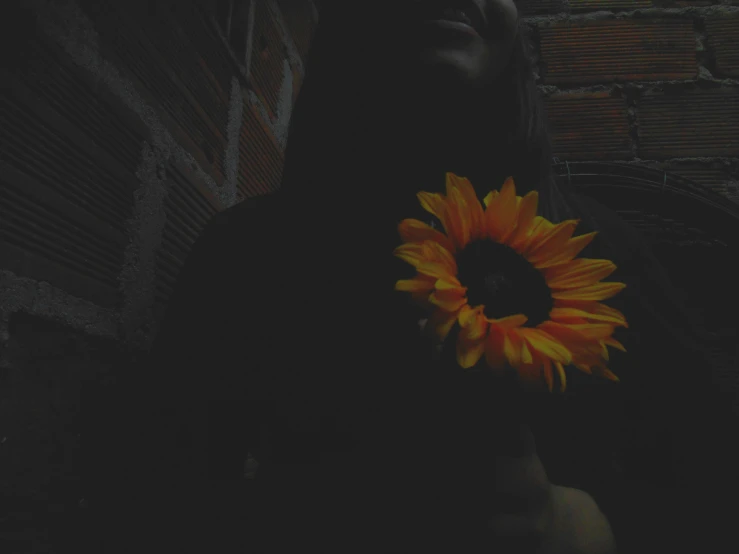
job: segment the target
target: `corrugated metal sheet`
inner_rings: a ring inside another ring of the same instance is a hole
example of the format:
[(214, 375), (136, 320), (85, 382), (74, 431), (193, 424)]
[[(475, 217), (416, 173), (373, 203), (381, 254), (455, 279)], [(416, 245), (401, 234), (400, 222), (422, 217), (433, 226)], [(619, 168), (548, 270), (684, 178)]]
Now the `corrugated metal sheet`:
[(240, 194), (245, 198), (266, 194), (276, 191), (280, 185), (284, 158), (282, 151), (266, 124), (254, 108), (246, 101), (244, 107), (240, 143), (240, 161), (237, 187)]
[(717, 72), (722, 76), (733, 77), (739, 77), (739, 17), (735, 15), (732, 17), (722, 13), (721, 15), (707, 18), (705, 24), (708, 37), (708, 45), (713, 51), (715, 59)]
[(542, 78), (546, 84), (588, 84), (632, 80), (688, 79), (697, 76), (697, 66), (695, 47), (695, 37), (691, 21), (671, 20), (619, 20), (591, 21), (584, 23), (562, 23), (540, 28)]
[(668, 171), (684, 177), (717, 193), (725, 195), (729, 192), (728, 187), (728, 183), (731, 177), (726, 170), (715, 168), (708, 168), (700, 166), (681, 165), (679, 166), (671, 166)]
[(310, 0), (278, 0), (278, 5), (300, 56), (304, 62), (307, 58), (308, 52), (314, 29), (313, 16), (313, 12)]
[[(193, 12), (191, 2), (168, 2), (164, 4), (159, 1), (160, 9), (153, 13), (150, 8), (148, 16), (140, 19), (152, 44), (157, 48), (166, 64), (174, 70), (178, 84), (184, 86), (192, 98), (194, 108), (199, 112), (199, 116), (216, 127), (215, 131), (222, 142), (226, 131), (228, 108), (228, 88), (224, 88), (201, 69), (202, 64), (195, 46), (190, 37), (208, 34), (207, 26), (201, 17), (199, 26), (192, 18)], [(189, 25), (189, 33), (185, 31), (181, 22), (183, 18)]]
[(666, 94), (658, 93), (647, 95), (638, 102), (639, 140), (639, 149), (640, 157), (650, 159), (666, 159), (672, 157), (704, 157), (718, 156), (735, 157), (739, 155), (739, 89), (726, 88), (722, 89), (686, 91), (680, 94)]
[(283, 79), (283, 61), (285, 57), (285, 46), (270, 10), (266, 2), (257, 2), (255, 10), (254, 32), (253, 39), (253, 49), (250, 72), (255, 90), (265, 104), (271, 119), (275, 119), (276, 115), (279, 93)]
[(552, 133), (552, 144), (554, 155), (566, 159), (590, 160), (601, 159), (620, 159), (632, 157), (628, 120), (624, 99), (611, 97), (606, 93), (587, 94), (570, 94), (556, 95), (545, 99), (545, 108), (549, 125)]
[(572, 12), (609, 10), (607, 11), (625, 11), (651, 7), (653, 6), (651, 0), (569, 0), (569, 5)]
[(566, 11), (566, 6), (564, 0), (516, 0), (515, 3), (520, 15), (523, 16), (530, 16), (544, 14), (552, 14)]
[(184, 164), (168, 164), (166, 172), (169, 190), (164, 207), (167, 219), (162, 235), (162, 243), (157, 255), (157, 264), (155, 298), (156, 303), (166, 304), (171, 294), (178, 275), (195, 241), (215, 213), (223, 208), (209, 192), (203, 183), (198, 183), (193, 173)]
[(3, 244), (0, 254), (3, 267), (25, 276), (47, 281), (71, 293), (109, 307), (115, 306), (119, 299), (117, 277), (121, 269), (126, 240), (121, 228), (123, 214), (121, 208), (132, 202), (132, 195), (126, 198), (130, 185), (124, 175), (109, 174), (83, 147), (89, 140), (28, 90), (16, 85), (10, 94), (0, 96), (0, 239)]
[[(24, 53), (16, 65), (8, 67), (8, 81), (19, 92), (26, 87), (35, 95), (65, 119), (64, 126), (71, 126), (88, 136), (84, 146), (94, 151), (99, 163), (113, 175), (120, 175), (128, 185), (122, 188), (117, 183), (108, 189), (107, 200), (114, 203), (117, 208), (105, 213), (105, 218), (122, 230), (124, 220), (129, 216), (132, 205), (132, 192), (136, 187), (135, 173), (140, 162), (142, 143), (150, 135), (140, 119), (128, 110), (91, 74), (75, 65), (57, 46), (49, 44), (42, 36), (25, 38), (19, 46)], [(104, 182), (100, 184), (93, 193), (100, 194), (104, 189)]]
[(239, 70), (222, 39), (216, 34), (209, 21), (210, 14), (208, 10), (202, 7), (202, 2), (182, 2), (177, 12), (178, 19), (193, 45), (198, 55), (196, 59), (198, 70), (203, 72), (212, 82), (215, 89), (220, 91), (221, 96), (226, 101), (230, 100), (231, 77), (238, 75)]
[(205, 170), (210, 172), (217, 182), (223, 182), (223, 157), (225, 150), (225, 140), (220, 130), (205, 116), (202, 108), (183, 83), (182, 78), (151, 42), (141, 24), (131, 13), (132, 4), (121, 4), (111, 0), (82, 0), (83, 6), (95, 23), (98, 32), (102, 56), (113, 63), (130, 79), (147, 102), (158, 111), (168, 129), (182, 145), (196, 157)]

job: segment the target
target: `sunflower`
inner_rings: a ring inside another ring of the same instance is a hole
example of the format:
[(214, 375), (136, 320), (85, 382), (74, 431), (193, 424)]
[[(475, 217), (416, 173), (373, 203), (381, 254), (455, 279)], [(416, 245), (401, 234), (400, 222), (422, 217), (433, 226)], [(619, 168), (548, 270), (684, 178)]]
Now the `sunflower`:
[(617, 326), (628, 327), (623, 313), (600, 302), (612, 297), (626, 287), (624, 283), (600, 282), (617, 268), (610, 260), (575, 258), (595, 237), (597, 232), (571, 237), (580, 220), (567, 220), (557, 225), (538, 215), (538, 194), (535, 190), (522, 197), (517, 196), (513, 179), (509, 177), (499, 191), (492, 191), (480, 202), (469, 180), (447, 172), (446, 195), (424, 192), (417, 194), (421, 206), (441, 222), (444, 232), (416, 219), (405, 219), (398, 226), (403, 243), (393, 253), (416, 268), (415, 278), (396, 281), (395, 289), (409, 293), (430, 311), (427, 325), (439, 341), (445, 340), (456, 323), (459, 327), (455, 357), (462, 368), (472, 368), (484, 357), (490, 369), (499, 371), (512, 366), (525, 381), (538, 383), (543, 380), (552, 392), (555, 369), (563, 392), (566, 386), (565, 366), (572, 365), (581, 371), (617, 381), (617, 377), (605, 366), (609, 358), (608, 346), (627, 351), (612, 335)]

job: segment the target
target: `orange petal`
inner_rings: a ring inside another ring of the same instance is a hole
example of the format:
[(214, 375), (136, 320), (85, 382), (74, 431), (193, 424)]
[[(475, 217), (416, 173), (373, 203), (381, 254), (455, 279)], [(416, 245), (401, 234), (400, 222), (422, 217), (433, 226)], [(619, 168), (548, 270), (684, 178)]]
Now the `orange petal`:
[(430, 294), (428, 300), (436, 306), (448, 312), (458, 312), (467, 303), (467, 299), (462, 295), (457, 294), (456, 292), (442, 291), (437, 290)]
[(456, 238), (460, 250), (467, 246), (470, 240), (471, 228), (471, 223), (469, 209), (465, 200), (458, 188), (452, 187), (450, 191), (450, 212), (455, 214), (454, 219), (454, 225), (456, 228)]
[(452, 254), (447, 249), (437, 242), (430, 241), (426, 241), (421, 244), (421, 248), (422, 254), (427, 261), (441, 263), (447, 268), (450, 274), (455, 275), (458, 270), (456, 260)]
[(572, 238), (555, 255), (551, 257), (545, 262), (542, 263), (537, 267), (541, 269), (554, 266), (571, 260), (577, 256), (585, 247), (589, 245), (597, 234), (597, 232), (593, 232), (587, 234)]
[(545, 358), (543, 361), (543, 372), (544, 376), (549, 392), (552, 392), (553, 388), (553, 379), (552, 364), (551, 360)]
[(430, 193), (422, 191), (417, 194), (417, 197), (423, 209), (436, 217), (442, 224), (447, 234), (451, 239), (450, 227), (448, 219), (448, 208), (446, 199), (441, 195), (437, 193)]
[(444, 310), (440, 310), (436, 309), (429, 318), (427, 325), (434, 333), (435, 336), (440, 340), (446, 339), (454, 324), (458, 316), (458, 312), (448, 312)]
[(461, 325), (460, 337), (464, 340), (475, 341), (482, 339), (487, 335), (489, 324), (484, 316), (473, 311), (474, 317), (466, 319), (465, 321), (468, 325)]
[(567, 364), (571, 363), (572, 355), (568, 348), (567, 348), (553, 336), (539, 328), (526, 328), (524, 335), (526, 340), (533, 349), (548, 358), (558, 362)]
[(626, 348), (620, 342), (615, 339), (611, 337), (606, 337), (603, 341), (606, 345), (611, 346), (621, 351), (626, 352), (627, 352)]
[(458, 340), (457, 345), (457, 361), (461, 367), (467, 369), (476, 365), (482, 356), (485, 350), (485, 342), (484, 338), (482, 340), (472, 341)]
[(600, 340), (609, 337), (613, 333), (614, 327), (608, 324), (589, 323), (583, 325), (577, 324), (569, 325), (570, 328), (578, 332), (588, 339)]
[(534, 221), (538, 207), (538, 191), (530, 191), (521, 201), (518, 212), (518, 219), (514, 233), (510, 236), (508, 241), (512, 248), (518, 250), (521, 246), (529, 237)]
[(495, 319), (487, 318), (487, 321), (494, 325), (504, 329), (509, 329), (519, 327), (525, 324), (528, 319), (525, 315), (521, 314), (515, 314), (503, 318)]
[(604, 300), (613, 297), (626, 287), (624, 283), (608, 282), (602, 282), (597, 284), (570, 290), (552, 291), (552, 298), (557, 299), (592, 300)]
[(598, 356), (600, 355), (600, 346), (596, 340), (590, 339), (577, 330), (573, 329), (571, 325), (565, 325), (548, 320), (540, 324), (537, 329), (550, 335), (569, 350), (573, 356), (573, 363), (576, 356), (581, 356), (588, 353)]
[(591, 301), (568, 299), (560, 299), (555, 301), (555, 308), (570, 308), (589, 313), (588, 319), (607, 321), (628, 328), (625, 316), (619, 310), (595, 301)]
[(614, 314), (601, 313), (597, 313), (593, 311), (567, 307), (555, 307), (550, 311), (549, 316), (551, 320), (563, 323), (575, 323), (586, 322), (586, 320), (607, 322), (616, 325), (625, 325), (623, 317), (619, 312), (620, 317)]
[(467, 290), (467, 287), (463, 287), (459, 281), (455, 276), (451, 275), (443, 278), (437, 279), (434, 283), (435, 289), (442, 291), (456, 291), (461, 294), (465, 294)]
[(509, 177), (504, 184), (499, 195), (489, 205), (485, 213), (485, 219), (486, 229), (489, 237), (494, 240), (499, 241), (512, 229), (517, 217), (515, 187), (512, 178)]
[(454, 246), (449, 237), (425, 223), (415, 219), (405, 219), (399, 224), (398, 228), (401, 239), (405, 242), (423, 242), (427, 240), (437, 242), (450, 252), (454, 252)]
[(472, 240), (483, 237), (484, 225), (483, 219), (484, 213), (481, 204), (471, 183), (468, 179), (459, 177), (448, 173), (446, 178), (455, 182), (458, 189), (464, 199), (469, 214), (470, 224), (470, 239)]
[(417, 266), (417, 271), (425, 275), (439, 279), (447, 279), (453, 276), (450, 272), (447, 266), (441, 263), (429, 262), (423, 262)]
[(405, 280), (400, 280), (395, 283), (395, 291), (412, 292), (431, 292), (434, 288), (434, 280), (429, 278), (424, 278), (416, 277), (416, 278)]
[(427, 261), (422, 244), (414, 243), (407, 243), (396, 247), (393, 253), (395, 256), (417, 268), (420, 265)]
[(522, 353), (523, 339), (520, 333), (518, 333), (516, 329), (512, 329), (505, 332), (504, 345), (504, 353), (510, 365), (514, 368), (518, 368), (522, 363)]
[(564, 368), (562, 364), (558, 362), (554, 362), (555, 367), (557, 371), (560, 381), (560, 391), (565, 393), (566, 387), (566, 374)]
[(531, 264), (538, 269), (545, 266), (544, 264), (559, 253), (563, 248), (571, 237), (578, 223), (576, 220), (569, 220), (556, 225), (554, 229), (549, 233), (544, 240), (533, 245), (525, 254), (525, 256)]
[(578, 258), (574, 259), (569, 262), (545, 269), (542, 272), (549, 287), (553, 289), (568, 289), (592, 285), (607, 277), (616, 270), (616, 266), (612, 261), (595, 259)]
[(490, 326), (488, 335), (485, 341), (485, 355), (486, 361), (489, 367), (494, 370), (501, 371), (505, 369), (507, 362), (504, 352), (505, 340), (505, 334), (503, 329)]
[(493, 190), (486, 195), (483, 200), (484, 206), (487, 208), (494, 199), (499, 195), (499, 191), (495, 190)]

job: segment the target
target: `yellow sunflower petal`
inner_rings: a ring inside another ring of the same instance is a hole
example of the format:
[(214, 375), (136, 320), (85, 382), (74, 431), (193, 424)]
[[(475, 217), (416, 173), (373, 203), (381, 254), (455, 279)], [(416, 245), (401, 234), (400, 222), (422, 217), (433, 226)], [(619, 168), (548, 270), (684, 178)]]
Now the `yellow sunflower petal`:
[(542, 269), (555, 266), (564, 263), (568, 262), (577, 256), (583, 249), (589, 245), (597, 234), (597, 231), (572, 238), (556, 253), (545, 262), (539, 264), (538, 268)]
[(615, 382), (620, 382), (620, 379), (608, 369), (606, 368), (602, 368), (598, 373), (603, 377)]
[(470, 325), (474, 320), (482, 307), (473, 308), (467, 304), (461, 309), (459, 314), (458, 321), (461, 327), (466, 327)]
[(425, 275), (439, 279), (447, 279), (452, 276), (448, 268), (445, 264), (433, 262), (423, 262), (417, 266), (417, 271)]
[(559, 341), (555, 337), (540, 329), (536, 328), (526, 329), (524, 335), (526, 340), (533, 349), (550, 359), (562, 363), (567, 364), (571, 363), (572, 355), (570, 351)]
[(570, 299), (559, 299), (554, 302), (555, 309), (573, 309), (582, 311), (588, 313), (588, 319), (606, 321), (628, 328), (628, 324), (624, 315), (620, 311), (616, 309), (596, 301), (589, 301)]
[(455, 257), (447, 249), (437, 242), (431, 241), (426, 241), (421, 244), (421, 253), (428, 262), (442, 263), (448, 270), (450, 274), (456, 275), (458, 269)]
[(531, 352), (527, 345), (527, 343), (524, 339), (522, 342), (521, 356), (522, 364), (532, 364), (534, 360)]
[(577, 324), (573, 325), (569, 325), (570, 328), (578, 332), (588, 339), (600, 340), (609, 337), (613, 332), (614, 328), (612, 325), (608, 324), (588, 323), (583, 325)]
[(488, 335), (485, 341), (485, 356), (488, 366), (494, 370), (503, 371), (508, 363), (504, 352), (505, 342), (505, 333), (503, 329), (494, 326), (490, 326)]
[(467, 299), (463, 296), (458, 294), (455, 292), (434, 290), (434, 292), (429, 295), (428, 300), (436, 306), (448, 312), (457, 312), (467, 303)]
[(554, 229), (540, 242), (534, 242), (525, 254), (528, 261), (538, 269), (547, 266), (546, 263), (559, 254), (568, 241), (571, 237), (578, 223), (576, 220), (569, 220), (556, 225)]
[(444, 278), (437, 279), (434, 283), (435, 288), (440, 291), (456, 291), (462, 294), (465, 294), (467, 290), (467, 287), (462, 286), (458, 279), (454, 275), (450, 275)]
[(566, 378), (566, 374), (564, 368), (562, 364), (558, 362), (554, 362), (555, 367), (557, 371), (560, 381), (560, 391), (565, 392), (567, 383)]
[(485, 221), (487, 236), (496, 241), (500, 241), (508, 232), (512, 227), (517, 217), (515, 187), (513, 179), (509, 177), (505, 182), (498, 196), (489, 204), (485, 213)]
[(518, 250), (529, 237), (534, 221), (538, 207), (538, 191), (530, 191), (521, 201), (518, 212), (518, 220), (516, 224), (515, 230), (509, 238), (509, 242), (512, 248)]
[(445, 340), (457, 319), (458, 312), (450, 312), (438, 309), (431, 314), (427, 323), (428, 328), (432, 330), (435, 336), (440, 340)]
[(467, 178), (461, 178), (451, 174), (447, 174), (447, 178), (454, 181), (464, 200), (469, 212), (470, 224), (470, 240), (482, 237), (484, 229), (484, 211), (473, 186)]
[(625, 325), (623, 316), (619, 317), (611, 314), (604, 314), (568, 307), (554, 307), (549, 314), (550, 319), (562, 323), (577, 323), (588, 322), (586, 320), (607, 322), (616, 325)]
[(423, 278), (418, 277), (411, 279), (396, 281), (395, 288), (396, 291), (413, 292), (430, 292), (434, 290), (435, 282), (432, 278)]
[(611, 337), (606, 337), (603, 341), (606, 345), (611, 346), (623, 352), (627, 352), (626, 348), (620, 342), (615, 339)]
[(470, 240), (470, 235), (472, 223), (470, 219), (470, 213), (466, 201), (457, 187), (452, 187), (449, 191), (449, 213), (452, 214), (453, 225), (455, 229), (455, 240), (460, 250), (467, 246)]
[(600, 301), (613, 297), (626, 287), (624, 283), (608, 282), (597, 283), (597, 284), (579, 288), (552, 292), (552, 298), (557, 299), (592, 300)]
[(505, 333), (504, 344), (504, 353), (510, 365), (514, 368), (518, 368), (522, 363), (523, 338), (517, 329), (510, 329)]
[(553, 381), (552, 362), (548, 359), (543, 359), (543, 373), (549, 392), (552, 392), (553, 388)]
[(525, 315), (521, 314), (515, 314), (503, 318), (495, 319), (487, 318), (488, 322), (502, 328), (507, 329), (519, 327), (525, 324), (528, 319)]
[(493, 190), (486, 195), (483, 200), (484, 206), (487, 208), (492, 201), (499, 195), (499, 191), (495, 190)]
[(537, 329), (550, 335), (560, 343), (572, 353), (572, 361), (575, 362), (577, 358), (581, 358), (586, 355), (600, 356), (600, 346), (597, 340), (590, 339), (570, 325), (565, 325), (548, 320), (540, 324)]
[(454, 252), (454, 243), (444, 234), (425, 223), (415, 219), (405, 219), (399, 224), (398, 228), (401, 238), (404, 242), (411, 243), (415, 242), (420, 243), (428, 240), (433, 241), (438, 243), (450, 252)]
[(460, 333), (460, 339), (468, 341), (475, 341), (483, 339), (487, 335), (489, 324), (483, 316), (479, 314), (475, 314), (475, 315), (467, 325), (462, 326)]
[(423, 209), (432, 215), (434, 215), (442, 224), (447, 235), (451, 238), (451, 232), (449, 221), (447, 200), (440, 194), (436, 193), (430, 193), (421, 191), (416, 195)]
[(616, 270), (616, 266), (612, 261), (608, 260), (577, 258), (569, 262), (545, 269), (542, 271), (548, 286), (552, 289), (568, 289), (592, 285), (609, 276)]
[(420, 265), (427, 262), (423, 247), (423, 244), (415, 243), (405, 243), (395, 248), (393, 255), (417, 268)]
[(587, 364), (573, 364), (576, 368), (583, 372), (587, 374), (592, 374), (592, 370), (590, 366)]
[(469, 341), (458, 340), (457, 345), (457, 361), (461, 367), (467, 369), (476, 365), (484, 353), (485, 349), (485, 341), (483, 337), (483, 340)]

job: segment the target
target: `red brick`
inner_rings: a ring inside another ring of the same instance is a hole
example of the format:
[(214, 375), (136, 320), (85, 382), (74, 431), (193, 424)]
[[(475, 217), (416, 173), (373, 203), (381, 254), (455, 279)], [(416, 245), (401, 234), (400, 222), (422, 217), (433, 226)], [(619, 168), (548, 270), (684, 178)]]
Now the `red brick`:
[(639, 138), (639, 152), (641, 158), (654, 159), (665, 159), (673, 157), (707, 157), (718, 156), (739, 157), (739, 89), (724, 89), (686, 91), (678, 95), (659, 93), (650, 94), (641, 99), (638, 104)]
[(254, 90), (265, 105), (271, 119), (275, 119), (279, 95), (283, 79), (283, 62), (285, 58), (285, 46), (267, 2), (257, 2), (255, 8), (254, 33), (252, 39), (252, 52), (250, 73)]
[(626, 11), (638, 9), (649, 8), (653, 6), (651, 0), (570, 0), (569, 4), (572, 12), (593, 11), (605, 10), (614, 11)]
[(739, 77), (739, 42), (736, 41), (739, 36), (739, 17), (735, 16), (715, 16), (706, 19), (706, 31), (708, 35), (708, 44), (714, 54), (717, 72), (720, 76), (735, 77)]
[(548, 84), (598, 83), (617, 81), (642, 80), (687, 79), (696, 77), (697, 67), (694, 30), (690, 21), (670, 20), (618, 20), (592, 21), (584, 23), (562, 23), (540, 28), (543, 81)]
[(632, 157), (628, 120), (624, 99), (610, 97), (609, 93), (585, 93), (583, 94), (563, 94), (550, 97), (545, 100), (545, 106), (552, 137), (552, 145), (555, 156), (571, 160), (620, 159)]
[(240, 141), (240, 157), (237, 188), (240, 195), (245, 198), (266, 194), (276, 191), (280, 185), (284, 160), (282, 150), (276, 141), (268, 126), (256, 110), (247, 100), (244, 105), (243, 117)]
[(567, 9), (563, 0), (522, 0), (516, 3), (520, 16), (527, 16), (545, 14), (551, 14), (563, 12)]

